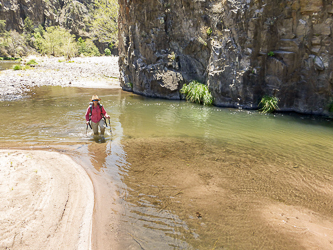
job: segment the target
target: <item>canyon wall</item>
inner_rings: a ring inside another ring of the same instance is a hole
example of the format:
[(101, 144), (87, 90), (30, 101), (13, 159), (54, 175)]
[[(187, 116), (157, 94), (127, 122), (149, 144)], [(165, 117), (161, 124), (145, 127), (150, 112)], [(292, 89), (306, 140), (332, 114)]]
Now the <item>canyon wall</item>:
[(207, 84), (214, 98), (214, 105), (221, 106), (248, 108), (256, 108), (263, 95), (277, 96), (280, 100), (279, 104), (280, 110), (319, 114), (328, 114), (328, 106), (333, 96), (333, 41), (332, 37), (333, 27), (333, 5), (331, 0), (198, 0), (119, 0), (119, 62), (122, 88), (146, 96), (174, 99), (182, 98), (179, 91), (183, 84), (195, 79)]
[(39, 24), (46, 26), (50, 26), (59, 25), (71, 30), (73, 34), (83, 37), (88, 36), (87, 32), (88, 30), (86, 23), (90, 17), (90, 9), (93, 8), (92, 4), (93, 0), (18, 0), (0, 0), (0, 20), (6, 20), (6, 30), (15, 30), (19, 32), (23, 32), (24, 22), (25, 18), (29, 17), (32, 21), (36, 29)]

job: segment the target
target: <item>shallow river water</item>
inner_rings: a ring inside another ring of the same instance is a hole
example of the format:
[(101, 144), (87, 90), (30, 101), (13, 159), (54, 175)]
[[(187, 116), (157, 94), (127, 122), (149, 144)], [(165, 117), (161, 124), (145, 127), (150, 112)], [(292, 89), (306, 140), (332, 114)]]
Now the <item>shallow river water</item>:
[[(1, 121), (0, 126), (0, 147), (55, 150), (68, 154), (85, 168), (90, 175), (97, 191), (94, 224), (95, 232), (93, 245), (95, 249), (108, 249), (113, 244), (113, 249), (317, 249), (333, 249), (333, 122), (323, 118), (289, 114), (263, 115), (253, 111), (200, 106), (182, 101), (172, 101), (146, 98), (118, 90), (100, 90), (54, 87), (44, 87), (33, 90), (25, 99), (8, 102), (0, 102)], [(84, 115), (92, 94), (98, 94), (106, 110), (111, 116), (112, 137), (108, 126), (105, 141), (92, 137), (90, 129), (86, 130)]]
[(19, 62), (11, 61), (1, 61), (0, 59), (0, 71), (3, 70), (10, 69), (15, 65), (20, 64)]

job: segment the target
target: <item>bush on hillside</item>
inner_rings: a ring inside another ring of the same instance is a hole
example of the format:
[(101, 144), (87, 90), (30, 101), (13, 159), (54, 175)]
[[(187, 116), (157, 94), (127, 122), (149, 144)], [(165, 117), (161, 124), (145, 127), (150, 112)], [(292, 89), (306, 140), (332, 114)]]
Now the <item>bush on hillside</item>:
[(30, 50), (31, 52), (31, 48), (28, 46), (26, 44), (24, 36), (15, 31), (11, 30), (12, 31), (8, 31), (0, 32), (0, 55), (4, 57), (14, 57), (16, 58), (21, 57), (27, 55)]
[(80, 55), (89, 56), (100, 56), (99, 50), (98, 49), (91, 39), (88, 39), (84, 40), (80, 37), (77, 42), (78, 47), (78, 51)]
[(106, 48), (104, 51), (104, 52), (106, 56), (110, 56), (111, 54), (111, 53), (110, 49)]

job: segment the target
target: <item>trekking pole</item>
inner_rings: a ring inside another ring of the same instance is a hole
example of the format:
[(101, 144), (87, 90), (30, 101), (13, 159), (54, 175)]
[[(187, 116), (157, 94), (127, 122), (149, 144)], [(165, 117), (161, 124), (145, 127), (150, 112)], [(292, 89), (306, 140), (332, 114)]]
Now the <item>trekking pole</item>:
[(109, 123), (110, 131), (112, 137), (112, 130), (110, 122), (110, 119), (108, 119)]
[(91, 130), (92, 128), (90, 122), (90, 120), (86, 127), (86, 134), (87, 136), (88, 124)]

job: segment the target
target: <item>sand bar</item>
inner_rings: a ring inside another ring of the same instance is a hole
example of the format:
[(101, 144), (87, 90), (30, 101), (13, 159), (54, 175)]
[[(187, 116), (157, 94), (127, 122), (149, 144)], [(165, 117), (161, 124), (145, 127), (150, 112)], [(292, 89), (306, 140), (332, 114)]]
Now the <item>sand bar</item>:
[(70, 157), (54, 152), (44, 151), (0, 150), (0, 249), (91, 249), (92, 216), (94, 205), (94, 191), (92, 182), (84, 169), (73, 161)]

